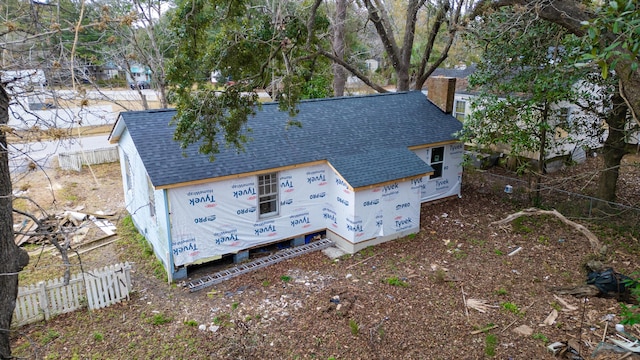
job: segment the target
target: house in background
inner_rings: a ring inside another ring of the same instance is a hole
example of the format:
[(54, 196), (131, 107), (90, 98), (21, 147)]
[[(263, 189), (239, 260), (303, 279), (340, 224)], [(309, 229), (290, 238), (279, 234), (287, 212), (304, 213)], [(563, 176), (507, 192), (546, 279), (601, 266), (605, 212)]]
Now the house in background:
[[(559, 169), (569, 160), (579, 163), (585, 161), (588, 150), (596, 149), (602, 147), (606, 135), (606, 131), (601, 120), (594, 115), (587, 114), (579, 104), (566, 102), (553, 103), (552, 110), (558, 114), (553, 130), (548, 133), (547, 143), (549, 151), (546, 155), (545, 167), (546, 171), (551, 172)], [(462, 64), (451, 69), (439, 68), (434, 71), (430, 77), (447, 77), (456, 79), (456, 87), (452, 114), (462, 122), (473, 112), (472, 103), (479, 93), (469, 86), (469, 78), (476, 70), (476, 64), (466, 65)], [(590, 127), (585, 127), (585, 131), (581, 133), (569, 133), (566, 129), (577, 121), (594, 124)], [(508, 154), (510, 149), (504, 145), (495, 145), (492, 149), (495, 153)], [(585, 91), (595, 91), (592, 85), (585, 82), (575, 84), (575, 87)], [(533, 152), (519, 155), (535, 161), (539, 158), (538, 153)], [(429, 90), (428, 81), (427, 82), (427, 91)]]
[(139, 64), (132, 64), (128, 72), (126, 72), (126, 78), (128, 83), (133, 83), (144, 82), (151, 83), (151, 70), (149, 67)]
[[(252, 138), (241, 152), (223, 147), (212, 163), (193, 146), (183, 150), (172, 138), (176, 127), (168, 125), (175, 114), (175, 110), (153, 110), (120, 113), (108, 139), (119, 146), (126, 207), (137, 228), (153, 246), (156, 255), (164, 264), (170, 281), (187, 277), (187, 266), (219, 259), (232, 253), (237, 261), (247, 257), (251, 249), (286, 241), (302, 244), (318, 233), (330, 239), (348, 253), (420, 231), (421, 203), (460, 195), (463, 145), (452, 135), (461, 129), (461, 123), (416, 91), (302, 101), (295, 119), (302, 125), (287, 127), (288, 113), (279, 111), (277, 103), (264, 104), (248, 122)], [(454, 93), (433, 91), (433, 95)]]

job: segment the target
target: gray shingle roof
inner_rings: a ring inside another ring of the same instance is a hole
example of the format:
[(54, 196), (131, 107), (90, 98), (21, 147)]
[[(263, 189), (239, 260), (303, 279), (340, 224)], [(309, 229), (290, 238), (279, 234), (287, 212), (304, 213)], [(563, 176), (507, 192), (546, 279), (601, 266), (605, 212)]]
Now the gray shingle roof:
[(124, 121), (142, 160), (153, 185), (160, 188), (175, 184), (264, 170), (322, 160), (328, 160), (352, 187), (366, 186), (430, 172), (431, 168), (410, 151), (408, 147), (455, 140), (454, 133), (462, 128), (462, 124), (452, 116), (444, 113), (434, 105), (419, 91), (301, 101), (296, 119), (302, 126), (285, 128), (289, 114), (279, 111), (276, 103), (265, 104), (255, 117), (250, 117), (247, 124), (253, 131), (248, 135), (253, 139), (245, 145), (245, 152), (240, 152), (220, 146), (221, 152), (215, 156), (215, 162), (209, 162), (208, 156), (197, 153), (197, 146), (192, 146), (183, 151), (172, 138), (175, 127), (168, 125), (175, 114), (175, 110), (158, 110), (122, 112), (118, 121)]
[(439, 68), (435, 69), (431, 76), (438, 76), (451, 77), (461, 79), (467, 78), (476, 71), (477, 67), (475, 64), (472, 64), (463, 69), (453, 69)]
[(352, 155), (333, 156), (329, 157), (329, 162), (343, 177), (352, 187), (356, 188), (386, 181), (421, 175), (434, 171), (432, 167), (420, 159), (411, 151), (406, 148), (392, 148), (370, 151)]

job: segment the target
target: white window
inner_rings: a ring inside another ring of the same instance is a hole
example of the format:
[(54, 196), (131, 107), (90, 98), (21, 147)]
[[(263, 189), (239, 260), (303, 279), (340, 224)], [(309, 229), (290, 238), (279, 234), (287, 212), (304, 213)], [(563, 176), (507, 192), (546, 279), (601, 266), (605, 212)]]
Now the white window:
[(430, 179), (433, 179), (442, 177), (442, 173), (444, 160), (444, 147), (439, 147), (431, 149), (430, 166), (434, 169), (434, 173), (430, 177)]
[(258, 189), (259, 211), (259, 217), (262, 218), (277, 215), (278, 213), (278, 188), (277, 173), (271, 173), (258, 176)]
[(125, 165), (124, 163), (125, 168), (126, 182), (126, 187), (127, 191), (132, 190), (132, 178), (131, 167), (129, 158), (127, 154), (124, 154), (124, 159)]
[(155, 220), (156, 210), (155, 205), (155, 201), (154, 188), (151, 182), (149, 177), (147, 177), (148, 190), (149, 204), (150, 217)]
[(571, 109), (567, 107), (564, 107), (557, 110), (556, 117), (555, 139), (559, 139), (568, 137), (572, 123), (571, 113)]
[(464, 121), (465, 117), (466, 105), (466, 101), (457, 100), (455, 103), (454, 115), (458, 120), (463, 121)]
[(559, 110), (558, 119), (559, 123), (563, 126), (568, 126), (572, 125), (571, 118), (571, 109), (567, 107), (564, 107)]

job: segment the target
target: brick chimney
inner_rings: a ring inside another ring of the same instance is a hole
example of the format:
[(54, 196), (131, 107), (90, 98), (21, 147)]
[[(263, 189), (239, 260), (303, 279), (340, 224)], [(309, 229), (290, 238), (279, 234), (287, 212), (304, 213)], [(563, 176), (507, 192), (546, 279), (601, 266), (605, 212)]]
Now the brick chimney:
[(456, 78), (436, 76), (438, 77), (429, 77), (426, 82), (427, 88), (427, 95), (428, 99), (446, 113), (452, 113), (454, 102)]

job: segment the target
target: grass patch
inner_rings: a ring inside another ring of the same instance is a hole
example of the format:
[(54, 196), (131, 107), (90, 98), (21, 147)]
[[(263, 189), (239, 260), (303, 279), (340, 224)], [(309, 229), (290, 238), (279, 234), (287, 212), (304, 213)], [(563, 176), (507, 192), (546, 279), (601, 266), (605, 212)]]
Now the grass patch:
[(21, 211), (26, 212), (29, 210), (28, 206), (28, 202), (26, 199), (22, 198), (15, 198), (17, 199), (13, 199), (12, 203), (13, 209), (15, 209)]
[(547, 344), (549, 341), (548, 337), (545, 335), (541, 333), (534, 333), (532, 336), (533, 338), (537, 340), (541, 340), (544, 344)]
[[(230, 322), (230, 315), (226, 314), (221, 314), (213, 318), (213, 324), (219, 326), (229, 326), (233, 323)], [(258, 316), (255, 317), (258, 318)]]
[(512, 227), (514, 232), (520, 234), (525, 235), (531, 233), (533, 230), (526, 224), (530, 222), (528, 218), (520, 217), (515, 219), (512, 222)]
[(194, 320), (188, 320), (183, 323), (186, 325), (192, 327), (194, 327), (198, 326), (198, 322)]
[(455, 259), (459, 260), (463, 259), (467, 257), (467, 254), (463, 251), (457, 248), (453, 250), (453, 255)]
[(538, 243), (545, 246), (549, 245), (550, 241), (550, 238), (548, 236), (542, 235), (538, 237)]
[(358, 324), (355, 320), (351, 319), (349, 321), (349, 325), (351, 332), (352, 335), (357, 336), (360, 328)]
[(404, 287), (408, 287), (410, 285), (404, 281), (397, 277), (389, 277), (384, 280), (385, 283), (392, 286)]
[(284, 275), (280, 277), (280, 280), (286, 283), (291, 281), (292, 278), (291, 277), (287, 275)]
[(485, 355), (492, 357), (496, 355), (496, 349), (498, 341), (497, 336), (493, 334), (487, 334), (485, 337)]
[(484, 247), (487, 241), (473, 238), (471, 238), (467, 240), (470, 244), (476, 246), (480, 247)]
[(72, 183), (68, 183), (61, 189), (59, 194), (61, 198), (65, 200), (74, 203), (81, 199), (80, 198), (77, 194), (80, 190), (78, 188), (78, 183), (74, 182), (70, 182)]
[(506, 289), (502, 287), (501, 286), (498, 290), (494, 291), (494, 294), (501, 296), (504, 296), (508, 294), (506, 293), (508, 293)]
[(520, 309), (515, 303), (511, 302), (504, 302), (500, 304), (500, 306), (501, 308), (516, 315), (522, 315)]
[(44, 334), (42, 338), (40, 340), (41, 345), (45, 346), (46, 345), (50, 343), (56, 339), (60, 337), (60, 333), (55, 330), (49, 329), (46, 334)]
[(375, 255), (375, 249), (372, 245), (361, 250), (359, 253), (360, 254), (365, 257), (369, 257)]
[(173, 317), (168, 317), (163, 314), (156, 314), (147, 321), (153, 325), (163, 325), (169, 323), (173, 321)]
[(155, 257), (154, 251), (152, 246), (143, 235), (138, 232), (130, 215), (126, 215), (118, 225), (118, 234), (120, 234), (121, 241), (125, 242), (127, 246), (131, 251), (122, 255), (126, 256), (126, 261), (134, 262), (140, 266), (147, 269), (156, 276), (159, 280), (167, 281), (167, 274), (161, 261)]

